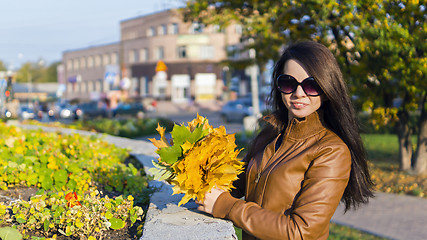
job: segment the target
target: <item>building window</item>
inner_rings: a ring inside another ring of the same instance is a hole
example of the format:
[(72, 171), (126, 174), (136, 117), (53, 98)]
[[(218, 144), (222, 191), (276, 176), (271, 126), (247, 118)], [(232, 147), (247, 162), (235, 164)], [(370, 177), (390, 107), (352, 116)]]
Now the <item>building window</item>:
[(186, 47), (187, 46), (178, 46), (177, 48), (178, 54), (178, 58), (187, 58)]
[(105, 66), (109, 64), (110, 64), (110, 59), (108, 54), (104, 54), (103, 57), (103, 65)]
[(140, 62), (144, 62), (148, 61), (148, 49), (146, 48), (142, 48), (144, 49), (140, 49), (140, 55), (139, 53), (140, 57), (139, 55), (140, 59)]
[(137, 62), (138, 57), (138, 53), (137, 50), (134, 49), (134, 50), (129, 51), (129, 63), (133, 63)]
[(93, 57), (91, 56), (89, 56), (87, 60), (87, 64), (88, 68), (92, 68), (94, 63)]
[(151, 27), (146, 31), (148, 31), (147, 34), (149, 37), (154, 36), (156, 35), (156, 31), (155, 27)]
[(70, 71), (73, 69), (72, 60), (68, 60), (67, 63), (67, 70)]
[(73, 68), (74, 70), (78, 70), (79, 68), (79, 60), (78, 59), (74, 59)]
[(156, 50), (156, 59), (159, 60), (164, 59), (164, 48), (162, 47), (158, 47)]
[(207, 45), (209, 46), (201, 46), (200, 49), (201, 50), (200, 54), (200, 58), (203, 59), (210, 59), (214, 58), (214, 48), (215, 47)]
[(86, 58), (84, 57), (82, 57), (80, 61), (80, 67), (81, 69), (85, 69), (86, 67)]
[(193, 22), (190, 28), (190, 34), (195, 34), (202, 33), (204, 28), (204, 25), (201, 23), (194, 22), (194, 24)]
[(169, 32), (169, 33), (173, 35), (177, 35), (179, 32), (179, 28), (177, 23), (173, 23), (170, 25)]
[(118, 60), (117, 62), (118, 56), (117, 55), (119, 54), (115, 53), (111, 53), (111, 57), (110, 55), (111, 60), (111, 64), (117, 64)]
[(95, 67), (97, 67), (101, 66), (101, 56), (97, 55), (95, 57)]
[(166, 35), (167, 33), (167, 28), (165, 24), (163, 24), (159, 26), (159, 32), (158, 30), (159, 35)]

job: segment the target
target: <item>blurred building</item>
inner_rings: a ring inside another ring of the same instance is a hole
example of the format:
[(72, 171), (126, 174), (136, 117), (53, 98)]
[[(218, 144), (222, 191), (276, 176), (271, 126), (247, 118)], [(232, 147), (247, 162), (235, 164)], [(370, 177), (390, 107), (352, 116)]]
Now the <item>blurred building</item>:
[(231, 25), (225, 29), (214, 25), (206, 27), (197, 23), (184, 23), (177, 9), (165, 11), (121, 21), (120, 26), (121, 37), (120, 42), (74, 50), (70, 50), (63, 53), (63, 66), (59, 69), (59, 82), (63, 87), (62, 97), (71, 100), (107, 99), (113, 104), (121, 99), (128, 98), (148, 98), (170, 100), (174, 102), (186, 102), (193, 98), (197, 102), (215, 100), (220, 97), (224, 88), (224, 77), (226, 68), (220, 65), (221, 61), (228, 59), (226, 50), (240, 45), (241, 25)]

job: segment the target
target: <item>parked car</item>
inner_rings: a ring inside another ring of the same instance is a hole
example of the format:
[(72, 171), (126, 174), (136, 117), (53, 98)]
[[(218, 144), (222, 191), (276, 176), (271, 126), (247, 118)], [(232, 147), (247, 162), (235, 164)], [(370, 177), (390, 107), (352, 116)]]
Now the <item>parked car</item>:
[(116, 108), (115, 107), (112, 111), (112, 115), (113, 117), (126, 116), (133, 116), (141, 118), (143, 115), (145, 111), (145, 109), (142, 103), (140, 102), (131, 102), (125, 103), (127, 102), (123, 103), (119, 103)]
[(36, 115), (33, 109), (27, 106), (23, 105), (24, 106), (20, 106), (18, 112), (19, 119), (24, 120), (30, 119), (34, 119)]
[(73, 109), (74, 111), (75, 106), (65, 103), (61, 103), (63, 104), (59, 104), (55, 105), (54, 110), (54, 114), (55, 118), (60, 119), (71, 119), (75, 117), (74, 114)]
[(76, 119), (80, 119), (85, 120), (100, 117), (106, 118), (110, 116), (110, 113), (105, 103), (101, 101), (91, 101), (89, 102), (81, 103), (76, 105), (72, 112), (73, 112), (74, 118)]
[[(252, 99), (250, 98), (241, 98), (243, 99), (239, 99), (227, 102), (222, 108), (220, 112), (221, 118), (222, 118), (224, 122), (243, 122), (244, 117), (245, 117), (249, 116), (253, 114)], [(264, 101), (261, 98), (259, 101), (260, 106), (260, 110), (261, 112), (265, 110), (266, 108)]]

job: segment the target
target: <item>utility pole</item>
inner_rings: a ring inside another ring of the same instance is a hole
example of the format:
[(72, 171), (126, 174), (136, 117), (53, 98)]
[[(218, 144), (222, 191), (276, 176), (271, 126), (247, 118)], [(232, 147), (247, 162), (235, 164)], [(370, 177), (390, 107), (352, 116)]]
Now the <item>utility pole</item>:
[[(254, 64), (250, 67), (251, 83), (252, 102), (253, 112), (253, 116), (257, 119), (261, 116), (260, 111), (259, 97), (258, 76), (258, 68), (255, 62), (256, 54), (256, 50), (252, 48), (252, 49), (249, 50), (249, 57), (254, 60)], [(251, 37), (249, 40), (249, 44), (251, 44), (255, 41)]]

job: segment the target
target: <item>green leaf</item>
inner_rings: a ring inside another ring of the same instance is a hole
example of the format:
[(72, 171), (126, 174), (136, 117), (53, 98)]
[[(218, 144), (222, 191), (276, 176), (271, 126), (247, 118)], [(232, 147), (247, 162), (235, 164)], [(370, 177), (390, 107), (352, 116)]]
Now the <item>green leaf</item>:
[(24, 156), (25, 161), (26, 160), (29, 160), (31, 162), (35, 162), (39, 159), (35, 156)]
[(62, 169), (55, 171), (54, 174), (54, 178), (56, 182), (61, 182), (65, 183), (66, 182), (68, 178), (68, 174), (66, 170)]
[(190, 135), (187, 139), (188, 142), (193, 143), (194, 143), (198, 141), (204, 137), (203, 124), (199, 125), (198, 125)]
[(182, 149), (180, 145), (180, 144), (177, 143), (177, 144), (170, 147), (167, 147), (159, 149), (157, 152), (162, 160), (163, 161), (172, 165), (174, 163), (182, 156)]
[(29, 174), (27, 178), (27, 183), (30, 185), (28, 186), (33, 186), (37, 184), (38, 182), (38, 174), (36, 173), (32, 173), (30, 174)]
[(3, 227), (1, 228), (0, 229), (0, 238), (3, 240), (18, 240), (22, 239), (22, 236), (19, 231), (11, 227)]
[(60, 206), (55, 210), (54, 215), (55, 219), (56, 218), (60, 216), (65, 210), (62, 206)]
[(125, 226), (125, 222), (123, 220), (116, 218), (115, 219), (114, 217), (110, 219), (111, 227), (111, 228), (116, 230), (119, 229), (123, 228)]
[(123, 201), (123, 199), (122, 195), (119, 196), (115, 198), (116, 205), (120, 205)]
[(108, 209), (110, 209), (114, 206), (110, 203), (112, 202), (106, 202), (104, 206)]
[(46, 177), (50, 177), (50, 175), (51, 175), (53, 171), (51, 169), (44, 167), (42, 168), (40, 168), (39, 173), (40, 175)]
[(109, 211), (108, 210), (105, 214), (105, 216), (108, 220), (109, 219), (113, 218), (113, 214)]
[(134, 223), (136, 222), (137, 218), (137, 216), (135, 215), (131, 215), (130, 218), (131, 222)]
[(174, 146), (179, 146), (185, 142), (190, 137), (191, 133), (188, 129), (184, 126), (175, 125), (172, 131), (171, 130), (171, 134), (174, 144)]
[(76, 188), (77, 184), (77, 182), (75, 180), (71, 179), (70, 179), (67, 184), (67, 186), (70, 190), (74, 190)]
[(21, 224), (25, 223), (27, 221), (25, 219), (21, 218), (17, 218), (16, 221)]
[(52, 189), (53, 185), (53, 182), (52, 178), (48, 177), (46, 177), (42, 180), (41, 184), (43, 189), (48, 190)]
[(129, 167), (132, 173), (132, 175), (137, 175), (138, 171), (138, 169), (136, 169), (132, 163), (129, 163), (128, 167)]
[(49, 221), (46, 219), (45, 219), (43, 224), (44, 226), (44, 230), (47, 232), (49, 228)]

